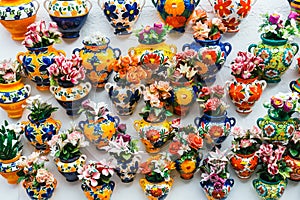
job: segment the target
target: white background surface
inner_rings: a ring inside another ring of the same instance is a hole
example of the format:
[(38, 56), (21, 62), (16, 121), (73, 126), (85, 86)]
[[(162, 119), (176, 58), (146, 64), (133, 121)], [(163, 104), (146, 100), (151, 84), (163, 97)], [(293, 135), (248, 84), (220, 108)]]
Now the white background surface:
[[(285, 0), (258, 0), (248, 16), (242, 23), (240, 27), (240, 32), (233, 34), (226, 34), (221, 41), (231, 43), (233, 48), (232, 52), (228, 57), (224, 67), (218, 74), (216, 84), (224, 84), (225, 81), (233, 78), (230, 74), (229, 64), (234, 58), (238, 51), (247, 51), (248, 46), (252, 43), (256, 43), (260, 40), (258, 31), (258, 26), (261, 22), (260, 13), (276, 11), (287, 16), (290, 10), (289, 3)], [(138, 45), (137, 39), (134, 35), (118, 37), (114, 35), (112, 29), (108, 23), (97, 3), (96, 0), (92, 0), (93, 6), (86, 22), (81, 32), (81, 37), (75, 40), (65, 40), (60, 44), (53, 45), (55, 48), (65, 50), (69, 57), (75, 47), (82, 47), (81, 41), (83, 37), (94, 31), (100, 31), (110, 38), (111, 42), (110, 46), (120, 48), (123, 55), (127, 55), (127, 51), (130, 47)], [(252, 113), (248, 115), (242, 115), (235, 112), (235, 108), (227, 94), (226, 99), (231, 106), (228, 111), (228, 116), (236, 118), (238, 127), (249, 128), (256, 124), (256, 119), (265, 115), (267, 110), (263, 108), (262, 103), (269, 100), (270, 96), (279, 91), (284, 92), (289, 92), (289, 82), (299, 77), (296, 67), (295, 59), (289, 70), (282, 77), (282, 81), (278, 84), (268, 85), (261, 98), (256, 104)], [(166, 199), (170, 200), (198, 199), (202, 200), (207, 199), (199, 185), (200, 177), (199, 171), (192, 180), (186, 181), (181, 179), (176, 171), (173, 175), (175, 179), (174, 186)], [(52, 198), (54, 200), (70, 199), (75, 200), (83, 200), (85, 197), (80, 187), (80, 182), (72, 183), (67, 182), (64, 178), (57, 170), (51, 158), (47, 165), (48, 169), (54, 174), (58, 181), (58, 185)], [(129, 199), (136, 200), (146, 199), (139, 185), (139, 180), (143, 175), (138, 175), (132, 184), (125, 184), (120, 182), (117, 176), (112, 177), (116, 182), (116, 186), (111, 199), (114, 200)], [(230, 169), (232, 177), (236, 180), (228, 199), (233, 200), (246, 200), (259, 199), (252, 185), (252, 180), (255, 175), (248, 181), (241, 181), (235, 176), (234, 172)], [(0, 25), (0, 59), (15, 58), (16, 54), (21, 51), (26, 51), (25, 47), (19, 42), (11, 40), (9, 33)], [(25, 81), (32, 85), (32, 95), (37, 94), (41, 94), (43, 98), (59, 107), (59, 111), (56, 112), (51, 116), (62, 121), (62, 130), (68, 129), (72, 121), (76, 123), (85, 119), (83, 115), (77, 118), (72, 118), (66, 115), (64, 110), (59, 105), (49, 92), (43, 92), (37, 91), (31, 81), (27, 80)], [(25, 191), (21, 185), (9, 185), (4, 178), (0, 177), (0, 199), (11, 200), (23, 199), (28, 199)], [(158, 14), (155, 9), (150, 0), (145, 0), (147, 1), (139, 19), (134, 27), (139, 29), (142, 25), (150, 25), (160, 20)], [(187, 27), (185, 34), (170, 34), (166, 42), (177, 46), (179, 52), (183, 44), (193, 42), (191, 27)], [(138, 113), (144, 104), (141, 100), (133, 116), (125, 117), (121, 117), (121, 122), (126, 123), (128, 128), (128, 133), (137, 138), (138, 136), (132, 125), (134, 120), (139, 119)], [(299, 186), (296, 182), (289, 181), (288, 187), (281, 199), (286, 200), (300, 199)], [(98, 91), (93, 90), (90, 97), (98, 101), (106, 101), (110, 107), (112, 112), (115, 113), (106, 91), (101, 89)], [(92, 145), (82, 151), (88, 155), (88, 160), (100, 160), (108, 155), (98, 151)], [(191, 113), (186, 117), (182, 118), (183, 124), (193, 123), (194, 117), (203, 115), (199, 110), (198, 105), (194, 104)], [(22, 119), (16, 120), (8, 119), (6, 112), (0, 109), (0, 115), (2, 120), (7, 119), (11, 122), (19, 122), (27, 120), (28, 111), (24, 111)], [(43, 1), (39, 0), (41, 6), (38, 12), (37, 20), (43, 19), (50, 22), (50, 18), (42, 6)], [(33, 148), (24, 138), (24, 154), (29, 155)], [(199, 5), (211, 12), (211, 8), (206, 0), (202, 0)], [(224, 149), (229, 146), (231, 138), (229, 137), (223, 146)], [(149, 155), (145, 153), (142, 159), (146, 159)], [(144, 146), (140, 144), (141, 150), (144, 150)], [(300, 40), (296, 38), (295, 42), (299, 42)]]

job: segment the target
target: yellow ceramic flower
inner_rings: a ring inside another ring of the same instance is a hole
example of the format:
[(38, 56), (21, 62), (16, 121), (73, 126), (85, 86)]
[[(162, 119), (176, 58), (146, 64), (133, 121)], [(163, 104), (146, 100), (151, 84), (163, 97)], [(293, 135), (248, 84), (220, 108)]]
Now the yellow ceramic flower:
[(180, 105), (187, 105), (191, 103), (193, 98), (193, 91), (190, 90), (186, 88), (182, 87), (183, 88), (179, 88), (176, 92), (175, 90), (175, 95), (177, 99), (177, 103)]
[(176, 16), (180, 15), (184, 12), (185, 8), (184, 1), (172, 0), (166, 0), (164, 8), (167, 14), (168, 13), (170, 15)]
[(110, 123), (105, 124), (107, 123), (103, 123), (101, 126), (101, 128), (103, 132), (103, 138), (106, 138), (111, 139), (112, 137), (115, 133), (116, 129), (113, 122), (108, 122)]
[(193, 171), (194, 171), (196, 167), (196, 163), (190, 160), (185, 160), (183, 163), (182, 161), (181, 168), (184, 173), (193, 173)]

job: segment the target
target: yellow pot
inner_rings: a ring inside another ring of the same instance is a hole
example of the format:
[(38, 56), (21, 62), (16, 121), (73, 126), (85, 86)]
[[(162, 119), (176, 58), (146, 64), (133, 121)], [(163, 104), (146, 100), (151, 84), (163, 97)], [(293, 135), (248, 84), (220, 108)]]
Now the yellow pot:
[(169, 181), (164, 181), (156, 183), (152, 182), (149, 182), (147, 179), (143, 178), (141, 179), (140, 180), (140, 185), (143, 190), (145, 194), (148, 198), (150, 200), (156, 200), (165, 199), (168, 194), (170, 191), (173, 184), (173, 180), (171, 177)]
[(20, 152), (15, 158), (8, 160), (0, 160), (1, 165), (0, 168), (0, 174), (6, 179), (9, 184), (17, 184), (17, 183), (19, 176), (17, 174), (18, 170), (19, 171), (21, 170), (18, 168), (16, 163), (21, 159), (22, 159), (21, 154)]
[(24, 108), (21, 106), (26, 103), (25, 102), (28, 97), (29, 97), (31, 90), (31, 86), (26, 84), (27, 85), (22, 84), (21, 79), (17, 81), (9, 84), (0, 84), (0, 107), (5, 110), (8, 114), (9, 119), (10, 118), (19, 118), (22, 116)]

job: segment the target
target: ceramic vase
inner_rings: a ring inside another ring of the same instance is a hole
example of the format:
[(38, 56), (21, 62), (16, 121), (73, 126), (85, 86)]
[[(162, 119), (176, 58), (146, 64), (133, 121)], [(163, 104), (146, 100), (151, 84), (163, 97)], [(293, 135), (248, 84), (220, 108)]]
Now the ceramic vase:
[(230, 159), (231, 166), (232, 166), (235, 171), (237, 175), (240, 179), (249, 179), (253, 173), (256, 169), (258, 165), (259, 158), (256, 152), (252, 152), (254, 153), (246, 154), (240, 154), (234, 153)]
[(7, 31), (9, 31), (13, 40), (18, 40), (22, 41), (25, 37), (25, 33), (27, 32), (27, 28), (30, 24), (34, 23), (36, 19), (36, 15), (39, 8), (39, 2), (35, 0), (1, 0), (0, 3), (0, 22), (4, 27)]
[(0, 107), (6, 111), (7, 113), (9, 118), (18, 118), (22, 117), (22, 116), (24, 109), (22, 105), (25, 104), (26, 100), (29, 96), (31, 92), (31, 86), (27, 84), (25, 86), (23, 83), (21, 79), (17, 81), (12, 83), (6, 84), (0, 84)]
[(88, 119), (84, 121), (80, 121), (78, 126), (84, 133), (84, 134), (89, 141), (95, 145), (98, 150), (101, 150), (101, 148), (108, 145), (108, 143), (116, 133), (116, 129), (120, 121), (120, 119), (116, 116), (107, 115), (105, 118), (103, 117), (97, 120), (96, 121), (92, 119)]
[(1, 176), (2, 176), (6, 179), (9, 184), (17, 184), (18, 182), (19, 177), (17, 174), (20, 170), (18, 166), (18, 163), (23, 160), (23, 157), (21, 157), (21, 153), (18, 153), (17, 156), (9, 160), (0, 160), (0, 172)]
[(132, 29), (140, 14), (146, 1), (144, 0), (121, 0), (123, 1), (117, 0), (98, 0), (99, 5), (103, 11), (104, 15), (110, 24), (114, 29), (114, 34), (119, 35), (127, 35), (132, 33)]
[(299, 119), (295, 118), (291, 118), (287, 113), (276, 115), (274, 110), (268, 109), (268, 114), (263, 117), (264, 118), (261, 117), (257, 119), (257, 124), (258, 126), (262, 131), (263, 136), (264, 140), (271, 142), (278, 142), (284, 145), (286, 145), (291, 137), (292, 137), (299, 123)]
[(110, 200), (112, 193), (115, 187), (115, 182), (111, 181), (108, 183), (103, 183), (95, 187), (93, 187), (85, 183), (82, 183), (81, 187), (84, 193), (88, 200)]
[(116, 82), (112, 83), (106, 83), (105, 88), (106, 91), (108, 92), (109, 96), (115, 107), (118, 115), (125, 116), (132, 115), (134, 110), (138, 103), (142, 95), (143, 90), (144, 92), (145, 86), (142, 84), (135, 84), (131, 83), (124, 79), (120, 79)]
[(288, 154), (284, 156), (284, 160), (287, 164), (292, 170), (292, 172), (290, 172), (290, 176), (289, 179), (295, 181), (300, 181), (300, 158), (296, 157), (293, 156), (288, 153)]
[(139, 134), (141, 141), (145, 146), (146, 151), (149, 153), (158, 153), (161, 149), (164, 144), (171, 138), (170, 131), (171, 133), (171, 123), (167, 121), (166, 116), (164, 116), (161, 120), (154, 122), (149, 121), (145, 119), (137, 120), (135, 120), (133, 125), (135, 129)]
[(160, 16), (165, 23), (173, 27), (173, 30), (176, 31), (183, 33), (185, 32), (185, 27), (188, 22), (190, 17), (193, 13), (195, 9), (198, 5), (200, 2), (200, 0), (192, 0), (188, 1), (184, 0), (152, 0), (153, 3), (159, 13)]
[(179, 82), (172, 81), (171, 84), (173, 88), (174, 96), (174, 101), (172, 102), (173, 112), (177, 115), (181, 116), (185, 116), (188, 114), (191, 107), (196, 100), (198, 89), (194, 83), (193, 84), (193, 80), (189, 80), (191, 81)]
[(54, 161), (56, 165), (59, 172), (65, 177), (68, 182), (73, 182), (78, 180), (78, 169), (83, 167), (86, 161), (87, 157), (86, 155), (80, 155), (66, 160), (58, 158), (55, 158)]
[(91, 83), (87, 82), (82, 82), (78, 84), (74, 85), (74, 84), (70, 82), (58, 81), (58, 85), (57, 86), (53, 85), (50, 86), (50, 91), (61, 106), (66, 110), (66, 114), (70, 116), (75, 116), (80, 114), (78, 112), (79, 110), (82, 102), (87, 99), (90, 92), (92, 88)]
[(30, 48), (28, 47), (26, 52), (19, 52), (17, 55), (17, 60), (23, 65), (25, 72), (29, 79), (36, 83), (36, 88), (39, 90), (44, 91), (48, 91), (50, 86), (50, 82), (49, 75), (47, 68), (52, 64), (54, 63), (54, 57), (57, 56), (61, 55), (65, 55), (65, 52), (62, 50), (56, 50), (51, 44), (50, 46), (35, 48)]
[(122, 183), (129, 183), (133, 182), (136, 175), (139, 169), (139, 166), (141, 162), (142, 157), (140, 155), (136, 155), (131, 153), (127, 153), (121, 152), (119, 155), (115, 153), (110, 153), (111, 157), (112, 155), (116, 163), (116, 165), (115, 170)]
[(222, 21), (225, 27), (227, 27), (227, 32), (234, 33), (238, 32), (239, 30), (239, 26), (242, 20), (247, 17), (252, 7), (256, 2), (256, 0), (209, 0), (209, 1), (212, 6), (215, 13)]
[(265, 38), (263, 34), (261, 36), (261, 41), (257, 44), (252, 44), (248, 47), (248, 51), (253, 53), (255, 56), (259, 56), (264, 59), (264, 63), (265, 65), (262, 78), (269, 83), (277, 83), (281, 81), (281, 77), (289, 67), (291, 64), (295, 55), (298, 53), (299, 47), (297, 43), (291, 43), (286, 40), (277, 40), (269, 39)]
[(276, 200), (280, 199), (284, 192), (286, 188), (287, 184), (287, 179), (282, 178), (278, 181), (271, 182), (266, 179), (265, 179), (263, 174), (262, 173), (259, 177), (259, 178), (253, 180), (252, 184), (257, 193), (262, 200), (268, 200), (273, 199), (271, 200)]
[(258, 101), (264, 89), (266, 88), (267, 84), (265, 80), (257, 80), (257, 76), (256, 78), (247, 79), (237, 78), (236, 76), (235, 80), (231, 81), (226, 81), (226, 88), (230, 97), (232, 101), (236, 107), (236, 112), (244, 114), (248, 114), (252, 112), (252, 108), (254, 105), (256, 101)]
[(34, 186), (32, 182), (26, 181), (23, 182), (23, 186), (25, 189), (27, 194), (31, 200), (49, 200), (52, 196), (57, 185), (57, 181), (55, 178), (55, 180), (52, 184), (48, 185), (43, 185), (39, 184), (38, 186)]
[(47, 118), (38, 121), (32, 120), (32, 119), (29, 113), (28, 117), (28, 121), (23, 121), (25, 136), (31, 144), (35, 147), (36, 151), (38, 151), (42, 154), (47, 154), (50, 152), (50, 148), (47, 142), (50, 141), (54, 134), (55, 135), (56, 135), (61, 127), (61, 123), (59, 120), (55, 120), (50, 116)]
[(188, 49), (192, 49), (198, 52), (198, 60), (197, 65), (199, 69), (197, 73), (198, 79), (198, 81), (205, 85), (212, 85), (215, 81), (217, 72), (220, 71), (226, 60), (226, 58), (230, 53), (232, 49), (232, 47), (230, 43), (226, 42), (224, 43), (220, 42), (221, 38), (221, 37), (215, 40), (199, 40), (195, 39), (195, 42), (194, 42), (190, 44), (184, 44), (182, 48), (182, 52)]
[(298, 14), (297, 18), (296, 19), (296, 20), (299, 25), (300, 21), (300, 0), (286, 0), (289, 2), (291, 9), (291, 11), (297, 12)]
[(229, 117), (227, 116), (227, 112), (226, 112), (222, 115), (218, 115), (216, 116), (205, 113), (201, 117), (197, 117), (193, 120), (198, 129), (200, 128), (203, 132), (203, 135), (205, 140), (208, 147), (212, 147), (217, 146), (220, 150), (221, 144), (226, 139), (230, 132), (232, 127), (235, 125), (236, 121), (234, 117)]
[(192, 151), (185, 153), (179, 158), (175, 160), (175, 165), (176, 169), (179, 173), (181, 178), (185, 180), (189, 180), (193, 178), (194, 174), (199, 168), (202, 155), (197, 152), (193, 151)]
[(149, 200), (165, 200), (170, 191), (172, 187), (174, 181), (171, 177), (169, 181), (152, 182), (148, 180), (146, 179), (148, 178), (142, 178), (139, 183), (142, 189)]
[(88, 16), (89, 12), (92, 7), (92, 3), (88, 0), (45, 0), (44, 2), (44, 6), (50, 17), (52, 21), (56, 22), (57, 25), (59, 30), (62, 34), (63, 39), (64, 38), (77, 38), (81, 35), (79, 34), (81, 29), (85, 23)]
[(223, 184), (218, 186), (218, 188), (215, 187), (215, 182), (214, 182), (210, 180), (204, 181), (200, 181), (200, 185), (205, 193), (208, 200), (225, 200), (228, 196), (234, 184), (234, 179), (230, 178), (227, 178)]
[(298, 80), (294, 80), (290, 82), (290, 88), (292, 92), (297, 92), (300, 96), (300, 78), (296, 79)]
[(101, 88), (105, 87), (104, 86), (107, 82), (112, 72), (112, 69), (108, 69), (108, 66), (121, 56), (121, 52), (119, 48), (113, 48), (109, 46), (110, 40), (106, 38), (108, 42), (106, 44), (98, 45), (91, 45), (85, 44), (83, 43), (84, 47), (80, 49), (78, 48), (77, 48), (73, 50), (73, 54), (74, 54), (79, 51), (79, 55), (82, 59), (82, 64), (84, 67), (86, 71), (86, 75), (92, 84), (93, 87)]

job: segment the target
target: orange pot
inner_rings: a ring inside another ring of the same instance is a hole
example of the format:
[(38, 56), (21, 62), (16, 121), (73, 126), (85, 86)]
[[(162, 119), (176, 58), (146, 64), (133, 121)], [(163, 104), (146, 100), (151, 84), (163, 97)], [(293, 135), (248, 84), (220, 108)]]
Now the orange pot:
[(231, 157), (230, 162), (238, 177), (242, 179), (246, 179), (250, 178), (250, 177), (255, 170), (258, 164), (258, 157), (255, 151), (254, 153), (247, 155), (239, 154), (235, 154)]
[(0, 174), (6, 179), (9, 184), (17, 184), (17, 183), (19, 176), (18, 177), (17, 173), (19, 170), (16, 164), (16, 162), (20, 159), (21, 155), (20, 152), (15, 158), (8, 160), (0, 160), (1, 165), (0, 170)]
[(295, 181), (300, 181), (300, 160), (292, 157), (293, 156), (287, 155), (284, 158), (284, 159), (288, 166), (292, 168), (292, 170), (294, 171), (290, 172), (290, 178), (288, 179)]

